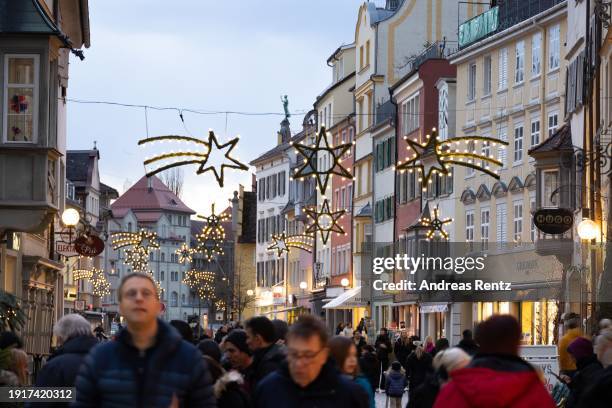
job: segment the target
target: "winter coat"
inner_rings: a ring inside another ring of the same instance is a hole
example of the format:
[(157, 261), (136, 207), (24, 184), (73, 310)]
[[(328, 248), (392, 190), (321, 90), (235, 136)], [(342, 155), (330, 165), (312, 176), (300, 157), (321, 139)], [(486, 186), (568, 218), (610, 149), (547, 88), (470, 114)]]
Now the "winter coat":
[(259, 382), (265, 377), (280, 367), (286, 360), (286, 347), (277, 344), (273, 344), (267, 347), (257, 350), (253, 353), (253, 361), (248, 371), (247, 379), (252, 391), (256, 388)]
[(406, 360), (410, 354), (411, 350), (409, 343), (403, 343), (400, 337), (395, 343), (394, 348), (395, 357), (406, 370)]
[(75, 407), (127, 407), (140, 408), (169, 407), (173, 402), (178, 402), (181, 407), (215, 407), (211, 376), (199, 350), (194, 346), (184, 341), (176, 330), (166, 322), (158, 319), (158, 330), (154, 346), (145, 351), (140, 351), (133, 345), (130, 333), (125, 329), (119, 333), (116, 340), (101, 344), (93, 349), (86, 357), (81, 367), (76, 380), (76, 400)]
[(437, 374), (429, 374), (424, 382), (414, 389), (412, 388), (409, 389), (409, 400), (407, 408), (432, 408), (438, 395), (440, 388), (440, 380)]
[(214, 383), (214, 394), (219, 408), (248, 408), (252, 407), (250, 397), (243, 387), (244, 381), (241, 374), (234, 370), (225, 373)]
[(323, 366), (319, 375), (314, 381), (304, 388), (296, 384), (291, 378), (287, 363), (283, 364), (279, 369), (265, 378), (257, 387), (254, 395), (255, 407), (262, 408), (369, 408), (367, 392), (360, 386), (338, 372), (333, 361), (329, 359)]
[(479, 348), (478, 344), (473, 340), (471, 339), (462, 339), (458, 344), (457, 346), (467, 353), (468, 355), (473, 356), (478, 352)]
[(407, 383), (406, 376), (403, 369), (399, 370), (400, 371), (390, 369), (386, 375), (385, 391), (387, 396), (392, 397), (398, 398), (403, 396)]
[(361, 356), (363, 352), (363, 346), (364, 348), (367, 344), (363, 337), (361, 337), (358, 343), (355, 343), (354, 339), (353, 341), (353, 345), (354, 343), (357, 350), (358, 357), (362, 357)]
[(377, 356), (380, 361), (389, 361), (389, 355), (392, 350), (392, 346), (388, 336), (384, 335), (379, 335), (376, 339), (375, 343), (375, 347), (377, 351)]
[(592, 385), (586, 389), (579, 403), (579, 408), (609, 408), (612, 400), (612, 366), (609, 366), (599, 373), (593, 381)]
[(93, 347), (99, 343), (94, 336), (79, 336), (68, 340), (51, 355), (37, 377), (35, 385), (38, 387), (73, 387), (75, 382), (78, 371), (85, 357)]
[(586, 389), (593, 385), (601, 372), (603, 371), (603, 367), (597, 359), (596, 355), (591, 355), (591, 356), (580, 359), (576, 363), (577, 367), (577, 371), (574, 375), (569, 385), (570, 391), (570, 395), (567, 400), (565, 408), (575, 408), (579, 407), (579, 402)]
[(559, 341), (558, 345), (559, 363), (559, 370), (562, 372), (571, 372), (576, 370), (576, 365), (574, 359), (572, 358), (567, 350), (568, 347), (574, 340), (582, 335), (581, 331), (578, 327), (573, 329), (570, 329), (563, 335)]
[(380, 374), (381, 370), (380, 363), (376, 356), (371, 353), (364, 353), (359, 360), (359, 364), (361, 371), (366, 378), (370, 383), (371, 386), (374, 391), (378, 388), (378, 384), (380, 379)]
[(451, 381), (443, 385), (433, 408), (555, 408), (555, 403), (544, 386), (538, 374), (533, 367), (519, 357), (506, 355), (477, 355), (467, 368), (455, 370), (450, 373)]
[(357, 384), (361, 386), (366, 392), (368, 396), (369, 406), (369, 408), (376, 408), (375, 403), (375, 396), (374, 391), (371, 385), (369, 380), (364, 376), (363, 375), (359, 375), (355, 377), (354, 377), (353, 381)]
[(423, 352), (420, 359), (417, 357), (416, 352), (412, 352), (408, 357), (406, 362), (407, 370), (407, 374), (409, 377), (410, 391), (414, 390), (425, 381), (427, 376), (433, 373), (432, 358), (429, 353)]

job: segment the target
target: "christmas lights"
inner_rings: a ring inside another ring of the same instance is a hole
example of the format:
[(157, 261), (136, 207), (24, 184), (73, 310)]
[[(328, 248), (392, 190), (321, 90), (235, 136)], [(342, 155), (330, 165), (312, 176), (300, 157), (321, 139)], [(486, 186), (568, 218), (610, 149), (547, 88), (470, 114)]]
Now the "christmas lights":
[(193, 290), (197, 292), (200, 299), (210, 298), (214, 293), (214, 286), (215, 276), (214, 272), (206, 271), (191, 270), (186, 272), (185, 278), (183, 279), (183, 283)]
[(181, 247), (174, 252), (178, 255), (178, 262), (182, 264), (189, 263), (193, 262), (193, 254), (197, 252), (196, 250), (189, 247), (186, 243), (182, 243)]
[[(350, 179), (354, 179), (349, 170), (341, 165), (341, 159), (349, 150), (352, 146), (352, 143), (341, 144), (337, 146), (330, 146), (328, 138), (331, 134), (326, 131), (325, 126), (321, 126), (320, 130), (317, 136), (315, 144), (311, 146), (298, 143), (292, 145), (295, 149), (305, 157), (303, 166), (295, 171), (293, 178), (298, 179), (313, 176), (317, 178), (317, 187), (321, 194), (325, 194), (329, 180), (333, 174)], [(320, 164), (318, 160), (320, 154), (322, 155), (327, 154), (330, 158), (329, 163), (327, 168), (319, 168)]]
[(449, 235), (444, 229), (444, 224), (451, 223), (453, 220), (449, 218), (442, 220), (439, 217), (439, 208), (435, 207), (433, 211), (434, 215), (433, 218), (419, 218), (419, 225), (427, 230), (426, 240), (430, 240), (434, 236), (443, 238), (447, 240), (449, 239)]
[(92, 270), (82, 269), (77, 269), (73, 271), (73, 278), (75, 281), (89, 279), (93, 276), (93, 272)]
[(344, 216), (346, 210), (340, 210), (332, 212), (329, 207), (329, 201), (325, 198), (320, 211), (317, 211), (316, 208), (305, 208), (306, 215), (313, 220), (313, 223), (306, 228), (306, 233), (313, 233), (320, 232), (322, 241), (325, 246), (331, 233), (335, 232), (339, 234), (345, 234), (345, 232), (338, 223), (339, 219)]
[(418, 171), (423, 191), (427, 191), (427, 186), (432, 183), (431, 174), (442, 174), (447, 175), (452, 164), (454, 165), (471, 168), (489, 175), (497, 179), (501, 178), (496, 171), (491, 171), (489, 165), (483, 166), (477, 162), (493, 165), (502, 166), (502, 163), (491, 156), (476, 154), (474, 147), (470, 153), (466, 147), (462, 153), (458, 148), (462, 141), (466, 144), (479, 142), (488, 143), (491, 148), (499, 144), (501, 149), (508, 145), (508, 142), (489, 137), (479, 136), (467, 136), (451, 138), (443, 141), (439, 138), (437, 131), (434, 127), (431, 135), (426, 135), (426, 144), (420, 144), (416, 138), (411, 141), (408, 137), (404, 138), (408, 144), (408, 149), (412, 149), (415, 153), (405, 162), (398, 161), (395, 169), (401, 172), (407, 170), (411, 172), (414, 170)]
[(93, 275), (90, 281), (92, 285), (92, 291), (95, 296), (101, 297), (110, 294), (110, 288), (111, 286), (104, 273), (101, 269), (92, 268), (92, 273)]
[[(244, 171), (248, 170), (248, 166), (229, 155), (235, 147), (239, 140), (238, 136), (220, 145), (214, 133), (211, 129), (207, 141), (191, 137), (170, 135), (153, 137), (140, 140), (137, 145), (143, 145), (158, 142), (169, 142), (193, 144), (195, 148), (203, 149), (200, 151), (182, 150), (175, 152), (173, 151), (157, 155), (144, 161), (145, 168), (149, 177), (170, 168), (192, 164), (198, 164), (200, 165), (196, 173), (201, 174), (208, 171), (212, 171), (220, 187), (224, 186), (224, 169), (231, 168)], [(215, 165), (207, 164), (213, 149), (218, 150), (228, 149), (224, 154), (226, 161), (219, 166), (219, 170)], [(155, 166), (155, 168), (148, 170), (149, 166)]]
[(197, 216), (200, 218), (206, 220), (201, 232), (202, 233), (196, 235), (197, 242), (196, 250), (202, 253), (208, 262), (216, 255), (223, 255), (224, 253), (221, 243), (225, 238), (225, 230), (222, 224), (222, 222), (230, 218), (226, 213), (216, 214), (214, 204), (211, 205), (211, 214), (208, 216)]
[(290, 252), (289, 248), (292, 247), (296, 248), (301, 249), (307, 252), (312, 252), (313, 246), (314, 237), (312, 235), (300, 234), (287, 236), (285, 232), (277, 235), (276, 234), (272, 235), (272, 240), (274, 241), (271, 245), (267, 247), (268, 252), (269, 251), (277, 250), (277, 256), (281, 256), (283, 252)]
[(116, 250), (126, 247), (131, 246), (132, 248), (126, 250), (126, 258), (124, 263), (131, 266), (134, 271), (144, 271), (148, 270), (149, 254), (152, 248), (158, 249), (160, 245), (158, 241), (158, 237), (156, 232), (149, 231), (145, 229), (142, 229), (138, 232), (118, 232), (111, 234), (113, 249)]

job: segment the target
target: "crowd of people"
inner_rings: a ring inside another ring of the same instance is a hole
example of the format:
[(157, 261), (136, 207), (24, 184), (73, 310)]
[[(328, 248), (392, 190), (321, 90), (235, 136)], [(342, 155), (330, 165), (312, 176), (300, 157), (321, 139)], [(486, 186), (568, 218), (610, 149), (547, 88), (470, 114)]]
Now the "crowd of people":
[[(291, 325), (262, 316), (253, 317), (243, 324), (225, 325), (214, 333), (208, 330), (198, 337), (186, 321), (165, 322), (158, 317), (161, 307), (156, 285), (148, 275), (136, 273), (123, 277), (117, 294), (125, 327), (110, 341), (91, 331), (91, 324), (79, 314), (66, 315), (55, 324), (54, 333), (59, 345), (38, 374), (34, 385), (42, 387), (76, 387), (76, 401), (73, 406), (81, 407), (294, 407), (353, 407), (376, 408), (376, 393), (383, 393), (388, 407), (402, 407), (402, 398), (408, 394), (407, 408), (495, 407), (608, 407), (612, 398), (612, 322), (604, 319), (592, 340), (581, 333), (579, 316), (570, 313), (564, 316), (564, 335), (559, 341), (560, 389), (556, 402), (543, 384), (543, 373), (519, 357), (521, 330), (518, 321), (510, 315), (493, 316), (478, 325), (474, 334), (469, 330), (464, 331), (462, 340), (452, 348), (447, 339), (419, 338), (403, 330), (393, 333), (382, 327), (372, 344), (368, 344), (366, 327), (363, 321), (353, 330), (350, 324), (339, 326), (334, 337), (330, 336), (323, 320), (311, 315), (302, 316)], [(28, 386), (28, 357), (18, 336), (6, 331), (0, 338), (0, 386)]]

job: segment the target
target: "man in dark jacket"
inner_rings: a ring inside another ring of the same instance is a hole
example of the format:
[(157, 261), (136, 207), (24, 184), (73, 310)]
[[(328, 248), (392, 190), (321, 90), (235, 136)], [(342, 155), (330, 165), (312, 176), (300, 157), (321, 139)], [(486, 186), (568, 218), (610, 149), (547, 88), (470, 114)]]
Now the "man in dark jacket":
[(471, 330), (467, 329), (462, 332), (462, 340), (458, 343), (457, 347), (463, 349), (468, 355), (473, 356), (477, 353), (479, 347), (477, 343), (473, 339), (473, 335)]
[[(380, 329), (380, 333), (377, 337), (375, 342), (375, 346), (377, 353), (377, 357), (381, 365), (381, 371), (386, 372), (389, 367), (389, 355), (392, 351), (392, 346), (388, 334), (387, 329), (383, 327)], [(381, 383), (377, 385), (382, 389), (386, 388), (385, 387), (385, 378), (383, 375), (381, 378)]]
[(247, 373), (247, 381), (254, 391), (259, 382), (266, 376), (280, 367), (286, 361), (286, 348), (282, 345), (276, 344), (277, 337), (274, 325), (266, 316), (257, 316), (250, 319), (246, 322), (247, 345), (253, 354), (253, 361)]
[(522, 407), (555, 408), (555, 404), (534, 368), (518, 356), (521, 333), (521, 329), (517, 320), (509, 315), (496, 315), (479, 324), (476, 331), (476, 341), (480, 346), (480, 350), (467, 368), (457, 369), (450, 373), (451, 380), (442, 387), (433, 408), (487, 408)]
[(213, 394), (211, 376), (201, 354), (196, 347), (182, 340), (178, 332), (172, 327), (157, 317), (161, 310), (157, 286), (149, 274), (133, 273), (123, 277), (117, 290), (120, 312), (127, 322), (127, 327), (117, 335), (116, 341), (107, 342), (95, 347), (85, 359), (76, 380), (76, 407), (137, 407), (141, 408), (172, 407), (216, 407), (215, 399)]
[(380, 363), (376, 355), (374, 347), (370, 345), (367, 345), (363, 347), (362, 355), (359, 359), (359, 365), (362, 372), (372, 386), (372, 390), (376, 391), (377, 388), (380, 381), (381, 372), (381, 368)]
[[(98, 342), (92, 332), (90, 323), (80, 315), (76, 314), (68, 314), (59, 319), (54, 327), (54, 333), (60, 345), (48, 359), (36, 379), (35, 387), (74, 387), (75, 382), (78, 371), (85, 357), (89, 352)], [(46, 404), (50, 407), (69, 407), (70, 403), (57, 402)]]
[(332, 360), (328, 358), (329, 351), (327, 345), (328, 336), (326, 327), (317, 317), (310, 315), (304, 315), (290, 328), (287, 338), (288, 351), (287, 362), (282, 365), (280, 369), (269, 375), (260, 383), (255, 392), (255, 407), (262, 408), (296, 407), (303, 408), (367, 408), (369, 404), (368, 396), (362, 387), (346, 378), (338, 372)]
[(572, 356), (576, 363), (577, 370), (573, 376), (569, 381), (570, 394), (565, 406), (567, 408), (578, 408), (580, 400), (586, 389), (592, 385), (603, 368), (593, 350), (593, 346), (591, 341), (583, 337), (577, 337), (567, 348), (568, 353)]

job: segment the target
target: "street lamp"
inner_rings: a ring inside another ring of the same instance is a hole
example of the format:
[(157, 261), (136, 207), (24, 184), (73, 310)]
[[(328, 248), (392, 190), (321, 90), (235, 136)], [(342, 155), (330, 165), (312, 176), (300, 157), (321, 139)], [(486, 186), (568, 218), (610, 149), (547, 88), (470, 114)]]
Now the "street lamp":
[(598, 233), (598, 227), (596, 223), (592, 220), (585, 217), (578, 225), (577, 230), (579, 237), (584, 240), (592, 240), (596, 238)]
[(248, 289), (246, 292), (247, 296), (252, 296), (254, 295), (254, 291), (252, 289)]
[(306, 290), (308, 285), (307, 282), (303, 281), (299, 284), (300, 289), (305, 290)]
[(64, 225), (69, 228), (74, 228), (78, 223), (80, 219), (80, 216), (78, 211), (72, 208), (66, 208), (62, 214), (61, 218)]
[(341, 281), (341, 285), (345, 290), (349, 285), (349, 280), (347, 278), (343, 278)]

